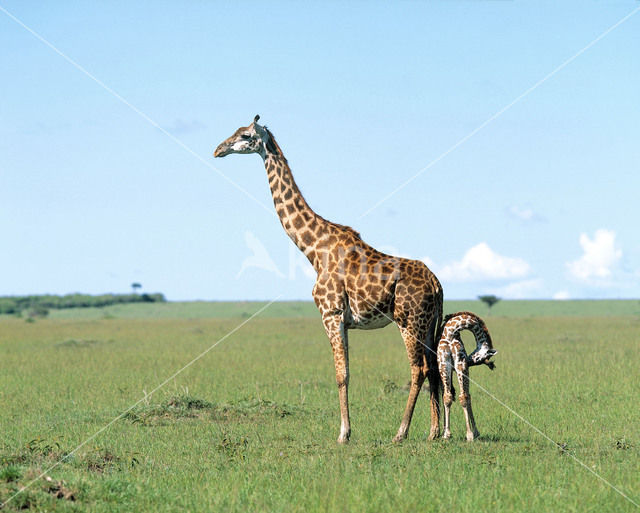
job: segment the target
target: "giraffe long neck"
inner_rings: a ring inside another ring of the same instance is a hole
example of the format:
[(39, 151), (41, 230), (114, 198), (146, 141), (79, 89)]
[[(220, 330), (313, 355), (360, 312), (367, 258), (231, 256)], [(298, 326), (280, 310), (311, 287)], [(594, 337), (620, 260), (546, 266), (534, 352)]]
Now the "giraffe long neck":
[(449, 316), (445, 320), (445, 327), (446, 329), (448, 324), (451, 328), (449, 332), (449, 337), (458, 336), (461, 331), (468, 330), (473, 333), (476, 343), (477, 349), (486, 344), (490, 349), (493, 347), (490, 335), (483, 321), (473, 313), (469, 312), (459, 312), (459, 313)]
[(315, 268), (316, 261), (316, 243), (320, 233), (323, 233), (323, 226), (328, 222), (313, 211), (302, 195), (294, 179), (290, 168), (282, 152), (276, 144), (271, 149), (267, 148), (264, 161), (276, 212), (286, 233), (296, 245), (307, 257)]

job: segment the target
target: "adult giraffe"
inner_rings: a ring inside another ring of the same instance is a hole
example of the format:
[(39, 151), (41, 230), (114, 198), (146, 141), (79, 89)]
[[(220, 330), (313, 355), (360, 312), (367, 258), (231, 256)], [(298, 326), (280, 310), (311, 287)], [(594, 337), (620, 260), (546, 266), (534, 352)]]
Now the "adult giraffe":
[(310, 261), (318, 275), (312, 292), (333, 350), (341, 413), (341, 426), (338, 442), (346, 443), (351, 435), (348, 401), (349, 366), (347, 329), (371, 329), (380, 328), (394, 321), (400, 329), (406, 348), (411, 368), (411, 385), (405, 412), (394, 441), (400, 441), (406, 438), (418, 395), (425, 378), (429, 379), (430, 390), (431, 424), (429, 439), (439, 437), (439, 391), (440, 381), (436, 359), (436, 345), (435, 334), (442, 316), (443, 291), (439, 281), (423, 262), (383, 254), (365, 243), (352, 228), (328, 221), (317, 214), (307, 204), (295, 182), (286, 158), (272, 134), (266, 127), (258, 124), (259, 116), (255, 116), (253, 123), (239, 129), (215, 149), (214, 157), (223, 157), (232, 153), (258, 153), (264, 161), (276, 211), (287, 234)]

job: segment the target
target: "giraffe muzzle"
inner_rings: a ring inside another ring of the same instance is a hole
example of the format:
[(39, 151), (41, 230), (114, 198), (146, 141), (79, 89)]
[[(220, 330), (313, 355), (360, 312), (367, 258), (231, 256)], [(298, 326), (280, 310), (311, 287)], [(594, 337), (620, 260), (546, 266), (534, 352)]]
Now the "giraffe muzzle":
[(230, 152), (230, 148), (222, 142), (215, 150), (213, 154), (214, 157), (223, 157), (229, 154)]

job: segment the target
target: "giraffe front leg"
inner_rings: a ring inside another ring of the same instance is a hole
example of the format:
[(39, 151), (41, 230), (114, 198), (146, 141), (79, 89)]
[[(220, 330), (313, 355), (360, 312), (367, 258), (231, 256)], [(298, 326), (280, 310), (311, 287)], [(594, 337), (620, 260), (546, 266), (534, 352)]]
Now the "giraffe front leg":
[(347, 331), (342, 320), (341, 316), (333, 315), (323, 317), (326, 331), (331, 343), (334, 359), (340, 407), (341, 419), (340, 433), (338, 439), (338, 443), (348, 443), (351, 433), (348, 398), (349, 370), (348, 343)]
[(461, 393), (460, 394), (459, 399), (463, 409), (465, 417), (466, 429), (466, 441), (472, 441), (481, 436), (476, 426), (472, 410), (471, 399), (469, 392), (469, 375), (468, 377), (469, 368), (465, 360), (458, 363), (457, 370)]
[(346, 338), (339, 337), (335, 337), (331, 342), (334, 355), (334, 361), (336, 373), (336, 380), (338, 388), (341, 418), (341, 422), (340, 433), (338, 439), (338, 443), (348, 443), (351, 433), (348, 398), (349, 368), (348, 359), (348, 348)]
[(443, 438), (448, 439), (451, 437), (450, 422), (450, 410), (453, 400), (452, 374), (451, 353), (449, 352), (438, 350), (438, 360), (440, 376), (443, 386), (444, 426)]

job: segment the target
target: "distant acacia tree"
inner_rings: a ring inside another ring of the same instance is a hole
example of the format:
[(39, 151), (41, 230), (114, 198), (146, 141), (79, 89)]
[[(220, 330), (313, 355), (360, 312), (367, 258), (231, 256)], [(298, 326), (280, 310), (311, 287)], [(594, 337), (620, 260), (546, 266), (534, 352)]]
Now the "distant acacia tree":
[(487, 305), (489, 309), (489, 311), (492, 307), (494, 305), (502, 299), (494, 295), (480, 295), (482, 296), (478, 296), (478, 299)]
[(138, 290), (142, 288), (142, 286), (140, 283), (136, 282), (135, 282), (131, 284), (132, 289), (134, 293), (137, 293)]
[(34, 320), (36, 318), (43, 318), (47, 317), (49, 313), (49, 309), (41, 305), (36, 305), (29, 309), (28, 314), (28, 319)]

